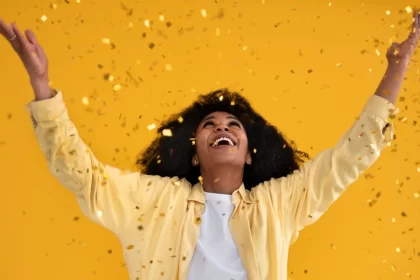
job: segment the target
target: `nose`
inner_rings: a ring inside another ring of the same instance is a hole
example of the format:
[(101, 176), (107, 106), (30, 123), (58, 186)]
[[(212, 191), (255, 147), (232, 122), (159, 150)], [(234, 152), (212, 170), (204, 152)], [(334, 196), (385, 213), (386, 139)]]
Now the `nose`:
[(215, 129), (216, 132), (223, 132), (223, 131), (227, 132), (229, 131), (229, 127), (227, 125), (223, 124), (220, 124), (216, 126)]

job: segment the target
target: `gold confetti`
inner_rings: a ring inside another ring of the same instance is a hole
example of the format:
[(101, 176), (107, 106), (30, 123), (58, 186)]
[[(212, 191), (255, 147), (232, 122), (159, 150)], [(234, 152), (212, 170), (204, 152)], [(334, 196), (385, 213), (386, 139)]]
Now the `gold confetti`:
[(40, 20), (41, 18), (41, 22), (42, 20), (44, 22), (48, 19), (46, 15), (42, 15), (44, 16), (41, 16)]
[(156, 124), (154, 123), (150, 124), (147, 126), (148, 131), (149, 130), (150, 131), (156, 128)]
[(331, 1), (328, 5), (330, 8), (332, 5)]
[(164, 136), (171, 137), (172, 135), (172, 131), (169, 129), (165, 129), (162, 131), (162, 135)]
[(205, 9), (201, 9), (201, 16), (202, 14), (203, 18), (206, 18), (207, 17), (207, 13)]
[(87, 105), (89, 105), (89, 101), (88, 97), (83, 97), (82, 100), (82, 104)]
[(54, 10), (58, 9), (57, 8), (57, 5), (52, 3), (51, 5), (50, 3), (50, 8)]
[(183, 122), (183, 118), (181, 116), (178, 118), (178, 122), (181, 123)]
[(375, 53), (378, 55), (376, 56), (380, 56), (380, 52), (377, 48), (375, 51)]
[(164, 15), (159, 15), (159, 21), (162, 21), (162, 23), (165, 19)]
[(400, 248), (397, 247), (396, 250), (397, 253), (401, 252)]
[(414, 193), (414, 196), (416, 199), (420, 197), (420, 193)]
[(384, 13), (386, 13), (386, 15), (390, 15), (391, 13), (392, 12), (388, 10)]
[(202, 176), (199, 176), (198, 179), (200, 183), (203, 183), (203, 179)]
[(134, 245), (129, 245), (125, 248), (128, 250), (132, 250), (134, 247)]
[(107, 44), (109, 45), (111, 42), (112, 41), (108, 38), (103, 38), (102, 41), (102, 43)]
[(412, 13), (412, 8), (410, 6), (406, 6), (408, 7), (405, 7), (406, 12), (408, 13)]
[(144, 25), (148, 28), (150, 28), (150, 22), (147, 18), (144, 22)]
[(97, 212), (97, 216), (100, 217), (104, 216), (103, 215), (103, 212), (99, 210)]
[(113, 86), (113, 91), (116, 92), (120, 91), (122, 87), (121, 86), (120, 84), (117, 84)]
[(253, 153), (257, 153), (257, 149), (255, 147), (253, 150)]
[(219, 95), (219, 100), (222, 101), (224, 97), (223, 96), (222, 94), (220, 97)]
[(165, 68), (167, 71), (172, 71), (172, 67), (171, 64), (167, 64), (166, 63)]

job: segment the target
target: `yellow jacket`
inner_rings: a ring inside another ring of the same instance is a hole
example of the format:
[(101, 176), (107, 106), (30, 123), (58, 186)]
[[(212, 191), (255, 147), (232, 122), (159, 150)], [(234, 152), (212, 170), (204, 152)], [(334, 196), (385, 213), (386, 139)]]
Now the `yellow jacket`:
[[(201, 216), (205, 206), (204, 192), (200, 183), (193, 186), (183, 178), (165, 178), (133, 172), (128, 173), (101, 163), (83, 141), (68, 114), (61, 91), (50, 99), (28, 103), (27, 108), (31, 114), (35, 133), (52, 173), (62, 185), (74, 193), (83, 212), (91, 219), (115, 233), (123, 246), (126, 264), (131, 280), (185, 279), (199, 235)], [(395, 106), (381, 96), (371, 96), (359, 117), (341, 139), (335, 147), (323, 151), (293, 174), (286, 177), (272, 179), (255, 187), (250, 192), (242, 186), (234, 192), (232, 197), (235, 209), (230, 221), (230, 228), (249, 280), (287, 280), (288, 248), (296, 239), (300, 230), (316, 221), (345, 190), (354, 181), (375, 162), (383, 148), (389, 144), (393, 137), (393, 126), (389, 119), (395, 111)]]

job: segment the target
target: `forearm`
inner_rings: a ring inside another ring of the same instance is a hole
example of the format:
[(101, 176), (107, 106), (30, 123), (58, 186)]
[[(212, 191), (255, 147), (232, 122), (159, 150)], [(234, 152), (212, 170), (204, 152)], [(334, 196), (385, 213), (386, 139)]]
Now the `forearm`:
[(375, 95), (382, 97), (394, 104), (396, 103), (397, 97), (400, 90), (407, 70), (408, 62), (399, 61), (401, 62), (397, 64), (388, 65), (385, 73), (375, 93)]

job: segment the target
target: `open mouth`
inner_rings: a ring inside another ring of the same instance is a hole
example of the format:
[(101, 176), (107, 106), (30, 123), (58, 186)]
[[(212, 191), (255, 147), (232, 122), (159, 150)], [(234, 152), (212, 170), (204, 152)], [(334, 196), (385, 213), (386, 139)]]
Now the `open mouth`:
[(215, 139), (211, 145), (211, 147), (226, 146), (235, 146), (236, 144), (233, 140), (227, 137), (220, 137), (216, 139)]

